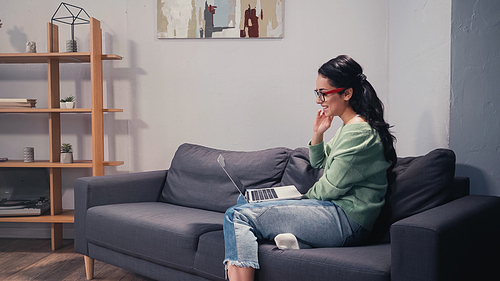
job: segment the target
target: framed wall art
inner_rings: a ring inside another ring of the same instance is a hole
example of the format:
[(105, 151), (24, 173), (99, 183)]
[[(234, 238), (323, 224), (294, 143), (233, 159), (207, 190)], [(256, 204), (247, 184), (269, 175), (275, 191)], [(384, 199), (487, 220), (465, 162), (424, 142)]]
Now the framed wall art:
[(157, 0), (157, 38), (279, 38), (283, 37), (283, 4), (284, 0)]

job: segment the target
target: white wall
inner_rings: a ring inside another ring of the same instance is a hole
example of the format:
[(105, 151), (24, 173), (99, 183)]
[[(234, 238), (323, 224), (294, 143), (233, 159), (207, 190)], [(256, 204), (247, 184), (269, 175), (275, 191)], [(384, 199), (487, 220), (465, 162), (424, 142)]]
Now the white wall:
[(417, 0), (409, 1), (389, 0), (389, 12), (389, 91), (388, 118), (398, 139), (397, 146), (398, 156), (421, 155), (426, 153), (435, 148), (442, 147), (447, 148), (449, 135), (450, 67), (450, 34), (451, 0)]
[[(449, 40), (450, 1), (398, 1), (342, 0), (284, 1), (284, 39), (156, 39), (156, 1), (118, 0), (101, 1), (75, 0), (72, 4), (79, 5), (103, 24), (104, 52), (124, 55), (123, 61), (104, 62), (105, 106), (125, 109), (123, 113), (107, 114), (105, 121), (107, 151), (106, 159), (126, 161), (124, 166), (106, 169), (108, 174), (161, 169), (167, 169), (177, 147), (186, 141), (217, 148), (237, 150), (252, 150), (280, 146), (293, 148), (306, 145), (310, 138), (313, 118), (317, 108), (313, 92), (318, 66), (338, 54), (349, 54), (363, 65), (366, 74), (386, 106), (388, 121), (393, 124), (398, 141), (397, 148), (400, 156), (423, 154), (434, 148), (447, 146), (449, 106)], [(21, 52), (27, 39), (37, 41), (38, 52), (46, 51), (46, 24), (59, 4), (59, 0), (36, 1), (2, 0), (0, 4), (0, 18), (4, 26), (0, 30), (0, 53)], [(23, 146), (35, 146), (36, 158), (48, 158), (47, 124), (45, 116), (4, 114), (0, 116), (0, 156), (20, 159)], [(0, 97), (27, 96), (37, 98), (41, 107), (46, 107), (46, 67), (38, 65), (0, 65)], [(90, 66), (77, 64), (61, 66), (61, 95), (77, 95), (77, 107), (90, 107)], [(63, 142), (74, 143), (76, 159), (90, 158), (90, 116), (63, 115)], [(79, 176), (91, 174), (87, 169), (63, 171), (64, 191), (64, 208), (73, 208), (72, 180)], [(80, 26), (75, 31), (80, 50), (88, 52), (88, 27)], [(69, 38), (69, 27), (60, 26), (61, 42)], [(337, 119), (327, 137), (332, 137), (341, 122)]]

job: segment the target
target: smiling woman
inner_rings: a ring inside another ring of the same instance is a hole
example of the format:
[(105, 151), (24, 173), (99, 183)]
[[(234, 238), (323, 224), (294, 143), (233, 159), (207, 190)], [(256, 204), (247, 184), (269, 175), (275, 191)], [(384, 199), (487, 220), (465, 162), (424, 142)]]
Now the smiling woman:
[[(349, 118), (348, 120), (352, 119), (355, 114), (348, 102), (352, 95), (352, 88), (345, 92), (345, 88), (333, 88), (330, 84), (328, 78), (321, 75), (318, 75), (316, 82), (317, 88), (315, 91), (317, 95), (317, 100), (316, 102), (322, 106), (322, 110), (319, 111), (319, 117), (326, 117), (325, 120), (331, 123), (333, 117), (338, 116), (346, 123), (346, 119)], [(347, 116), (343, 115), (347, 113)]]
[[(324, 121), (329, 121), (328, 128), (334, 116), (339, 116), (345, 124), (361, 122), (367, 122), (379, 135), (384, 147), (384, 154), (387, 161), (391, 161), (394, 167), (396, 160), (396, 155), (393, 143), (396, 139), (389, 131), (390, 125), (384, 121), (384, 107), (377, 95), (376, 91), (363, 73), (363, 68), (353, 59), (345, 55), (340, 55), (322, 65), (318, 71), (317, 86), (316, 92), (318, 96), (317, 101), (323, 108), (323, 113), (318, 112), (318, 117)], [(344, 104), (334, 104), (337, 98), (342, 99)], [(313, 143), (316, 143), (314, 137), (320, 137), (322, 142), (322, 135), (319, 136), (313, 135)], [(328, 115), (325, 115), (325, 109), (328, 109)], [(330, 108), (329, 104), (336, 105)], [(337, 92), (337, 95), (333, 95), (333, 92)], [(324, 91), (319, 91), (321, 87)], [(332, 91), (333, 89), (337, 89), (338, 91)], [(329, 98), (325, 97), (328, 93)], [(328, 99), (332, 99), (329, 103)]]
[[(249, 203), (239, 200), (236, 205), (226, 210), (224, 223), (225, 263), (230, 281), (243, 280), (249, 281), (254, 279), (255, 270), (260, 268), (258, 257), (258, 240), (275, 240), (285, 233), (290, 240), (303, 247), (337, 247), (362, 245), (368, 237), (385, 201), (384, 197), (388, 186), (387, 173), (396, 163), (396, 155), (393, 144), (394, 137), (389, 132), (389, 125), (383, 120), (383, 107), (374, 90), (362, 72), (362, 67), (349, 56), (339, 56), (324, 64), (318, 71), (315, 92), (317, 96), (316, 102), (323, 108), (317, 112), (313, 127), (313, 136), (309, 145), (309, 153), (310, 163), (313, 168), (324, 168), (323, 176), (303, 195), (302, 200), (289, 200)], [(340, 117), (344, 123), (331, 141), (325, 144), (323, 140), (324, 134), (330, 127), (334, 116)]]

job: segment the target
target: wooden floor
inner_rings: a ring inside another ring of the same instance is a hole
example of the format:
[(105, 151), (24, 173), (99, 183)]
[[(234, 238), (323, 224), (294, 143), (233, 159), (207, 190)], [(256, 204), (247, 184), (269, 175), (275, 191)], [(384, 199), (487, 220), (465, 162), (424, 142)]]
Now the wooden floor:
[[(54, 281), (63, 280), (67, 281), (78, 280), (86, 280), (83, 256), (74, 252), (73, 247), (73, 240), (65, 240), (62, 248), (56, 251), (51, 251), (51, 244), (49, 239), (6, 239), (0, 238), (0, 280), (11, 280), (15, 281), (34, 280), (47, 280)], [(148, 278), (96, 260), (95, 267), (94, 280), (149, 281), (153, 280)]]

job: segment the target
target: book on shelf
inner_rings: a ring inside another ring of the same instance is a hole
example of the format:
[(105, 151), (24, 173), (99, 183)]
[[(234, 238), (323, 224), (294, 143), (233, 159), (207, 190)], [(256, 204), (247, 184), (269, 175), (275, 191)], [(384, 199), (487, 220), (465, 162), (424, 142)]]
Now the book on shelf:
[(36, 99), (16, 99), (0, 98), (0, 108), (32, 108), (36, 107)]
[(36, 99), (26, 99), (20, 98), (22, 99), (16, 98), (0, 98), (0, 102), (34, 102), (32, 101), (36, 102)]

